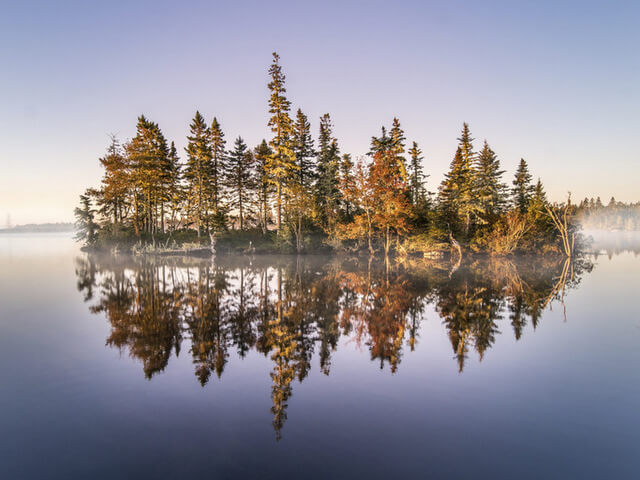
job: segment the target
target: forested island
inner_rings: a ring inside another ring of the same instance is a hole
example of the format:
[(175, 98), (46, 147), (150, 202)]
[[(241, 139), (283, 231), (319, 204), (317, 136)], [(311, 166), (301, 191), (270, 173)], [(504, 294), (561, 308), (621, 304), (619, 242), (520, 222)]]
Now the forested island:
[(457, 254), (482, 252), (494, 255), (525, 253), (573, 255), (579, 245), (576, 215), (578, 208), (570, 203), (556, 204), (549, 203), (541, 180), (534, 181), (526, 161), (522, 158), (511, 182), (505, 181), (499, 159), (487, 141), (477, 150), (468, 124), (464, 122), (450, 168), (435, 192), (428, 191), (420, 146), (414, 141), (407, 141), (398, 117), (371, 139), (370, 152), (359, 159), (341, 151), (328, 113), (321, 116), (317, 141), (313, 137), (309, 120), (300, 108), (293, 115), (290, 101), (286, 97), (285, 78), (278, 55), (274, 53), (269, 72), (268, 124), (273, 135), (251, 148), (241, 136), (228, 144), (218, 117), (209, 121), (197, 111), (190, 125), (183, 159), (174, 144), (165, 138), (158, 124), (140, 115), (135, 136), (123, 144), (114, 136), (100, 162), (105, 172), (99, 187), (85, 190), (75, 211), (79, 239), (90, 249), (159, 253), (217, 251), (277, 252), (360, 251), (385, 254), (437, 256), (453, 250)]

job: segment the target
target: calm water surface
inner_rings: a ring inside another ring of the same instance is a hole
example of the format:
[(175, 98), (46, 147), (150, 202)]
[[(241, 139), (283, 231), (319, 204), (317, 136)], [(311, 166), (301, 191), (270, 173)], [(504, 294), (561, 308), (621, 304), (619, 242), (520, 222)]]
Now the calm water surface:
[(475, 261), (459, 266), (416, 262), (386, 266), (382, 263), (324, 257), (225, 257), (215, 262), (181, 258), (151, 259), (86, 255), (65, 234), (0, 235), (0, 475), (1, 479), (217, 478), (640, 478), (640, 258), (626, 242), (609, 245), (607, 253), (573, 265), (551, 260)]

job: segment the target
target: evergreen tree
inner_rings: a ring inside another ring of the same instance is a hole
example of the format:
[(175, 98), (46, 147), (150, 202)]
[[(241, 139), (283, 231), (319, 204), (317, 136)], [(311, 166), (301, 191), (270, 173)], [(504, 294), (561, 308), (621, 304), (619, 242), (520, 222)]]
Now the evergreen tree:
[(244, 230), (246, 217), (251, 215), (252, 211), (250, 202), (250, 198), (254, 196), (256, 183), (255, 183), (254, 158), (252, 152), (248, 149), (242, 138), (238, 137), (235, 142), (234, 146), (234, 150), (230, 151), (227, 157), (228, 161), (227, 166), (226, 183), (229, 193), (229, 206), (233, 209), (237, 209), (240, 230)]
[(223, 203), (224, 199), (223, 190), (223, 176), (226, 169), (226, 142), (221, 126), (216, 117), (214, 117), (210, 129), (210, 142), (212, 161), (210, 176), (211, 176), (211, 184), (212, 208), (215, 221), (218, 227), (224, 227), (224, 213)]
[(457, 150), (448, 172), (440, 187), (439, 202), (445, 220), (450, 226), (462, 223), (464, 233), (468, 236), (474, 219), (479, 217), (484, 212), (475, 191), (475, 176), (474, 163), (475, 155), (473, 150), (471, 134), (467, 123), (464, 123)]
[(169, 151), (168, 160), (167, 195), (166, 201), (167, 200), (170, 211), (170, 221), (171, 229), (175, 228), (176, 218), (179, 212), (184, 199), (185, 193), (182, 183), (182, 174), (180, 160), (174, 143), (172, 140)]
[(381, 136), (379, 137), (372, 136), (371, 141), (371, 145), (370, 150), (367, 155), (373, 156), (377, 153), (382, 153), (384, 154), (392, 148), (393, 142), (391, 138), (387, 133), (386, 127), (382, 126), (381, 129)]
[(80, 206), (75, 208), (74, 213), (76, 220), (75, 226), (77, 231), (75, 239), (79, 241), (83, 241), (86, 245), (93, 245), (96, 241), (97, 237), (98, 225), (95, 221), (95, 211), (92, 207), (91, 203), (91, 198), (92, 194), (90, 190), (86, 190), (84, 194), (80, 195)]
[(534, 192), (534, 188), (531, 183), (532, 177), (529, 172), (526, 161), (522, 158), (520, 162), (513, 181), (512, 196), (512, 200), (514, 207), (518, 209), (522, 213), (526, 213), (528, 209), (531, 198)]
[(294, 150), (296, 157), (296, 163), (298, 167), (299, 183), (303, 189), (310, 189), (315, 176), (313, 158), (315, 155), (313, 140), (311, 135), (310, 124), (305, 114), (299, 109), (297, 110), (296, 121), (294, 127)]
[(212, 179), (213, 175), (212, 150), (209, 140), (210, 132), (202, 115), (197, 111), (190, 126), (191, 135), (187, 137), (188, 143), (186, 148), (187, 160), (184, 175), (187, 182), (189, 202), (192, 209), (198, 235), (200, 237), (202, 227), (209, 218), (209, 207), (213, 192)]
[(104, 169), (104, 174), (102, 180), (102, 185), (101, 198), (104, 204), (102, 205), (103, 215), (106, 216), (112, 215), (113, 223), (122, 223), (125, 210), (127, 196), (129, 189), (129, 167), (127, 159), (120, 144), (115, 136), (111, 136), (111, 142), (107, 150), (107, 154), (99, 160)]
[(270, 181), (268, 168), (271, 157), (273, 153), (265, 139), (254, 149), (254, 156), (256, 167), (256, 176), (255, 180), (256, 186), (256, 192), (259, 222), (263, 234), (267, 233), (269, 214), (271, 208), (270, 204), (270, 200), (273, 189), (272, 181)]
[(342, 160), (340, 164), (340, 171), (339, 186), (341, 194), (343, 215), (343, 218), (348, 221), (352, 219), (354, 212), (355, 206), (350, 198), (343, 193), (353, 191), (355, 181), (353, 172), (354, 168), (354, 164), (350, 154), (345, 153), (342, 157)]
[(328, 231), (332, 231), (337, 221), (337, 215), (340, 201), (339, 178), (339, 173), (340, 159), (337, 141), (333, 136), (330, 115), (327, 113), (322, 116), (320, 120), (317, 163), (317, 179), (314, 193), (316, 209), (316, 216), (320, 225)]
[(169, 149), (166, 140), (157, 124), (148, 120), (142, 115), (138, 119), (136, 136), (126, 145), (126, 150), (130, 163), (132, 174), (134, 213), (134, 226), (137, 234), (141, 225), (149, 233), (155, 232), (158, 226), (157, 217), (157, 208), (164, 195), (165, 178), (169, 167)]
[(290, 103), (284, 95), (286, 93), (285, 82), (286, 78), (279, 63), (279, 55), (274, 51), (272, 64), (269, 70), (271, 82), (267, 85), (271, 93), (269, 100), (269, 112), (271, 116), (268, 125), (274, 134), (270, 144), (273, 151), (269, 159), (268, 169), (270, 177), (276, 188), (276, 218), (277, 232), (281, 234), (281, 227), (283, 198), (291, 181), (295, 178), (298, 168), (293, 147), (294, 134), (293, 123), (289, 115)]
[(394, 117), (391, 130), (390, 129), (391, 150), (397, 161), (400, 168), (400, 172), (404, 182), (409, 182), (406, 165), (406, 158), (404, 157), (405, 149), (405, 143), (406, 139), (398, 118)]
[(416, 141), (414, 141), (411, 148), (408, 152), (411, 158), (411, 162), (409, 176), (409, 185), (411, 204), (416, 205), (420, 199), (426, 197), (426, 194), (424, 184), (424, 180), (425, 176), (423, 172), (422, 162), (423, 158), (422, 153)]
[(501, 169), (499, 160), (485, 139), (483, 147), (479, 154), (477, 159), (476, 176), (476, 191), (481, 207), (484, 212), (487, 219), (492, 220), (503, 211), (505, 204), (505, 193), (506, 187), (501, 180), (504, 173)]

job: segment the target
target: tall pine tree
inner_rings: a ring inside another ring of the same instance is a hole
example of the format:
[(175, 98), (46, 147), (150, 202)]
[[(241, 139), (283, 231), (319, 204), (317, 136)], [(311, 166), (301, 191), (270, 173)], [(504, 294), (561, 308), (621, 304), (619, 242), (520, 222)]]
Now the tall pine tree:
[(192, 212), (192, 217), (195, 222), (198, 235), (200, 238), (202, 227), (208, 220), (210, 201), (214, 195), (212, 181), (213, 174), (212, 151), (209, 140), (210, 132), (206, 125), (204, 117), (197, 111), (190, 126), (190, 134), (187, 138), (188, 144), (186, 148), (187, 160), (184, 175), (188, 184), (187, 190)]
[(528, 209), (530, 201), (534, 192), (534, 187), (531, 182), (532, 181), (532, 177), (528, 170), (528, 166), (525, 160), (521, 158), (520, 162), (513, 181), (512, 196), (512, 201), (515, 208), (522, 213), (526, 213)]
[(255, 178), (256, 188), (256, 200), (258, 212), (259, 225), (262, 230), (263, 234), (267, 233), (271, 207), (270, 201), (273, 190), (273, 185), (270, 180), (268, 166), (273, 153), (265, 139), (254, 149), (254, 156), (256, 168)]
[(315, 175), (313, 158), (315, 155), (313, 139), (311, 135), (311, 128), (307, 116), (303, 113), (301, 109), (297, 109), (296, 120), (294, 127), (294, 150), (296, 157), (296, 163), (298, 167), (299, 183), (303, 189), (310, 189), (312, 185)]
[(239, 224), (240, 230), (244, 230), (246, 218), (252, 214), (252, 206), (249, 200), (255, 195), (255, 182), (256, 176), (254, 170), (254, 158), (252, 153), (247, 147), (242, 138), (238, 137), (235, 142), (233, 150), (229, 152), (228, 157), (226, 180), (226, 184), (229, 194), (229, 206), (238, 213)]
[(278, 233), (281, 233), (283, 198), (286, 194), (289, 184), (296, 176), (298, 168), (293, 147), (294, 134), (293, 123), (289, 115), (290, 103), (285, 96), (286, 91), (285, 84), (285, 76), (279, 63), (280, 56), (274, 51), (272, 64), (269, 70), (270, 81), (268, 87), (271, 93), (269, 100), (269, 112), (271, 116), (268, 123), (274, 135), (270, 143), (272, 150), (268, 165), (270, 177), (276, 188), (276, 224)]
[(501, 169), (499, 160), (485, 139), (483, 147), (477, 158), (476, 177), (476, 190), (479, 201), (487, 221), (491, 221), (504, 210), (505, 203), (505, 193), (506, 187), (501, 180), (504, 173)]
[(330, 233), (336, 225), (340, 199), (339, 180), (339, 173), (340, 159), (337, 141), (333, 136), (332, 125), (329, 113), (322, 115), (320, 121), (317, 163), (317, 180), (315, 186), (314, 197), (316, 208), (316, 216), (321, 226)]

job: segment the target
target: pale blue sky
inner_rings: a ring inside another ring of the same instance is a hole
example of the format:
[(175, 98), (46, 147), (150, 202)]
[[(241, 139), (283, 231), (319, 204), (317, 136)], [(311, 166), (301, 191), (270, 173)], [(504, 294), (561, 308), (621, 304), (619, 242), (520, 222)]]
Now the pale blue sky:
[(527, 160), (535, 177), (541, 176), (552, 199), (561, 200), (570, 189), (576, 199), (589, 195), (638, 201), (639, 156), (637, 144), (640, 104), (640, 2), (536, 1), (419, 2), (415, 1), (221, 2), (39, 2), (3, 0), (0, 9), (0, 225), (9, 212), (14, 223), (71, 220), (77, 197), (87, 186), (98, 186), (101, 174), (98, 162), (113, 132), (124, 140), (134, 135), (136, 118), (141, 112), (160, 124), (166, 136), (183, 151), (188, 125), (197, 108), (209, 119), (217, 115), (229, 140), (241, 134), (251, 146), (267, 136), (267, 71), (274, 49), (280, 53), (294, 109), (300, 107), (309, 115), (316, 135), (319, 115), (330, 112), (342, 150), (357, 155), (367, 152), (370, 138), (398, 115), (409, 139), (418, 141), (424, 152), (430, 190), (435, 190), (452, 157), (463, 120), (469, 122), (478, 148), (486, 137), (503, 162), (509, 183), (520, 156)]

